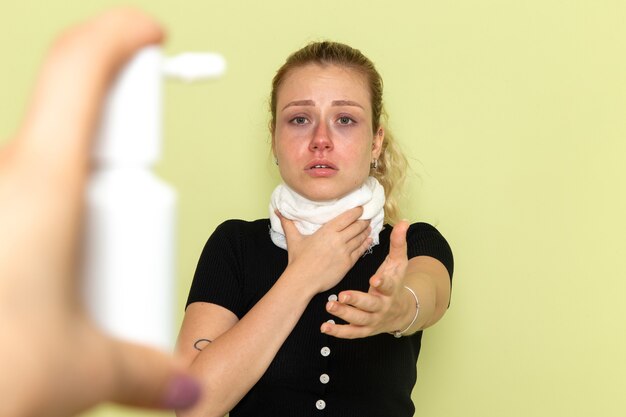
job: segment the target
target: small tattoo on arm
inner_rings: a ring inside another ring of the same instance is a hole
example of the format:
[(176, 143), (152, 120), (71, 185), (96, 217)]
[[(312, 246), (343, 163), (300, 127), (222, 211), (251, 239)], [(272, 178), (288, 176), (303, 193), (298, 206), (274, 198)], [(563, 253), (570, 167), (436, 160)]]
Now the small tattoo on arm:
[(196, 350), (201, 351), (202, 351), (204, 347), (208, 344), (212, 342), (211, 340), (207, 339), (198, 339), (193, 345)]

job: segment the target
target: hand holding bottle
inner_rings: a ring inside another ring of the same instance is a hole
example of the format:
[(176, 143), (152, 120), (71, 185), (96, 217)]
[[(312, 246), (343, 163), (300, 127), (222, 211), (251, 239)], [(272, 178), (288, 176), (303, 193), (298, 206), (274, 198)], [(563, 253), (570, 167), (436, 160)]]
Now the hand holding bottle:
[(125, 9), (108, 13), (65, 32), (54, 44), (46, 60), (34, 92), (34, 96), (23, 123), (14, 139), (0, 153), (0, 327), (0, 390), (3, 394), (0, 415), (68, 416), (77, 413), (99, 402), (108, 400), (137, 406), (177, 408), (191, 405), (198, 397), (199, 387), (166, 355), (144, 347), (119, 341), (102, 333), (85, 314), (80, 297), (78, 274), (78, 255), (84, 188), (89, 170), (91, 139), (99, 117), (102, 100), (112, 78), (125, 61), (141, 47), (162, 41), (163, 33), (159, 26), (140, 12)]

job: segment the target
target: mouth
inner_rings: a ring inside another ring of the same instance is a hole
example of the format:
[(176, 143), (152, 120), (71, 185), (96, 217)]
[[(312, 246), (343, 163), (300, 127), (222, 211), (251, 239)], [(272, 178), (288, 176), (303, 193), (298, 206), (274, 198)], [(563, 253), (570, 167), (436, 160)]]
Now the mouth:
[(337, 168), (333, 165), (329, 163), (324, 162), (320, 162), (318, 163), (314, 163), (310, 165), (306, 168), (307, 170), (326, 169), (337, 170)]

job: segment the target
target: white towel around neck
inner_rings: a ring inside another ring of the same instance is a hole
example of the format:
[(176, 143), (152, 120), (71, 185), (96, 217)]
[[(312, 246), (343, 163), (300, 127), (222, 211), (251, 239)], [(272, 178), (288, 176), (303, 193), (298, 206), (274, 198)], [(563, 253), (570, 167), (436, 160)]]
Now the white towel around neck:
[(269, 208), (270, 221), (271, 225), (270, 234), (273, 243), (283, 249), (287, 249), (287, 243), (279, 217), (275, 213), (276, 208), (286, 219), (293, 220), (298, 230), (305, 235), (312, 234), (329, 221), (346, 211), (355, 207), (363, 206), (363, 215), (359, 218), (371, 220), (371, 231), (370, 236), (373, 240), (372, 247), (379, 243), (379, 234), (383, 227), (384, 221), (384, 205), (385, 201), (384, 188), (374, 177), (369, 177), (360, 188), (341, 198), (334, 200), (319, 202), (310, 200), (302, 196), (284, 184), (278, 185), (272, 193)]

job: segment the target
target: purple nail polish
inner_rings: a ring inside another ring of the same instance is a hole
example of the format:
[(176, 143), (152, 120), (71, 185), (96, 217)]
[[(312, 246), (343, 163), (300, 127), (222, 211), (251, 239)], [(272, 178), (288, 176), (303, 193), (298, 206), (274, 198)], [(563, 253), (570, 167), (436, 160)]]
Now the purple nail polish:
[(163, 400), (163, 407), (170, 409), (182, 409), (190, 407), (196, 403), (200, 396), (201, 392), (200, 385), (196, 380), (189, 376), (183, 375), (173, 377), (169, 384)]

